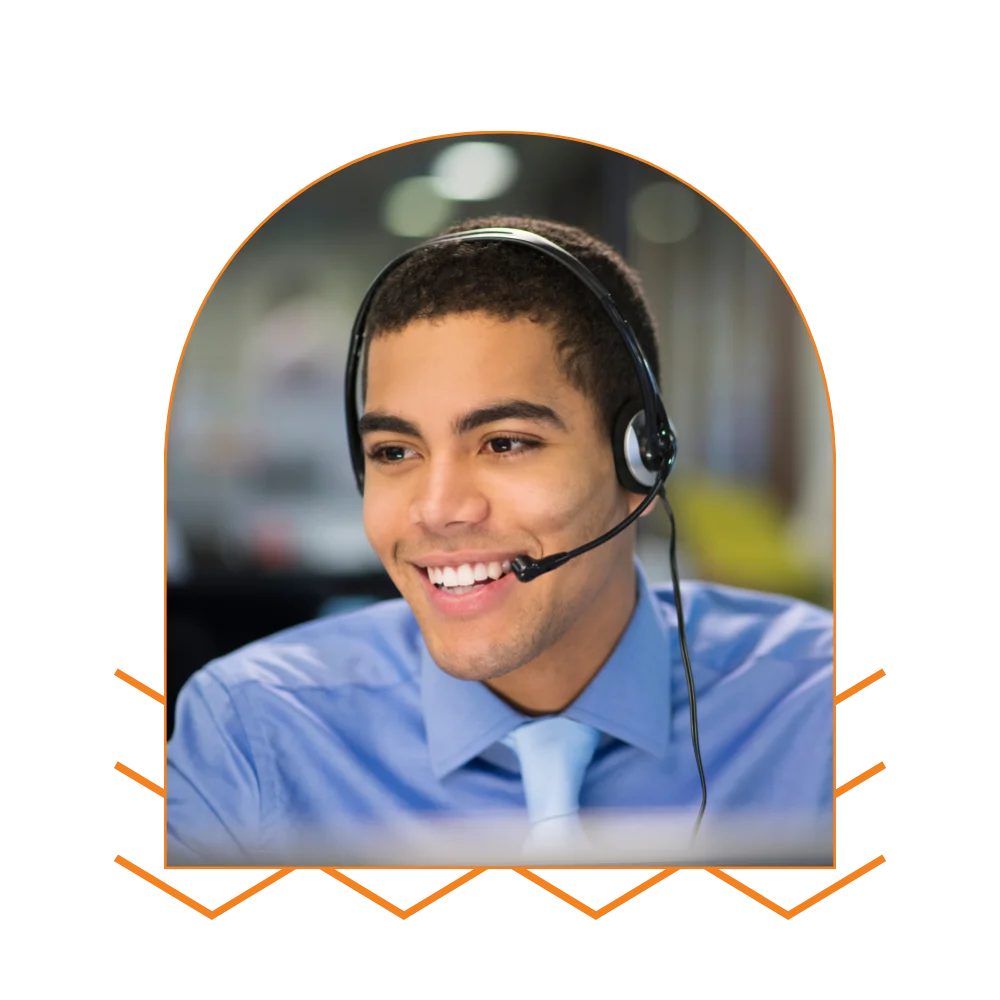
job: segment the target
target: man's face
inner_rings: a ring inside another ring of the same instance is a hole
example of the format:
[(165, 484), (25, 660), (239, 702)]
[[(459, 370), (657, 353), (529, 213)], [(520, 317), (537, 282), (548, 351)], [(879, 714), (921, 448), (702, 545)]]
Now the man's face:
[(631, 565), (632, 531), (530, 582), (521, 584), (509, 570), (512, 557), (523, 554), (537, 559), (590, 541), (626, 515), (641, 498), (626, 493), (616, 481), (609, 436), (600, 425), (595, 404), (570, 383), (559, 370), (551, 328), (525, 319), (505, 321), (477, 312), (412, 322), (401, 331), (378, 338), (370, 346), (366, 400), (362, 428), (366, 459), (364, 517), (366, 535), (416, 618), (433, 659), (448, 673), (464, 679), (489, 680), (527, 664), (600, 612), (607, 585)]

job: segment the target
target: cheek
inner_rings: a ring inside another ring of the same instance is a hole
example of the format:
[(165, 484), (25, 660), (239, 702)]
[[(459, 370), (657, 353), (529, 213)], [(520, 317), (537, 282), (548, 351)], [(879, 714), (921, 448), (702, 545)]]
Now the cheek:
[(542, 533), (561, 530), (578, 514), (583, 498), (576, 490), (563, 484), (562, 488), (547, 488), (537, 485), (521, 489), (515, 495), (505, 498), (504, 507), (526, 526), (538, 533)]
[(390, 549), (398, 536), (399, 504), (393, 504), (385, 493), (370, 489), (365, 492), (363, 503), (363, 523), (366, 536), (376, 553), (382, 556)]
[(494, 508), (497, 512), (506, 511), (520, 522), (520, 526), (536, 534), (573, 534), (586, 525), (603, 520), (613, 505), (616, 491), (612, 471), (610, 476), (596, 468), (578, 468), (571, 467), (561, 469), (556, 473), (533, 480), (521, 480), (513, 490), (507, 484), (495, 494)]

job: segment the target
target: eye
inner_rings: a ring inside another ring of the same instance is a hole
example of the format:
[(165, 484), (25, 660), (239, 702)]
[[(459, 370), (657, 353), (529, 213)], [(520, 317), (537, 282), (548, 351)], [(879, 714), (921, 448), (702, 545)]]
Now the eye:
[(492, 454), (503, 457), (519, 454), (540, 447), (540, 442), (512, 435), (501, 435), (488, 440), (484, 445)]
[(377, 463), (384, 464), (397, 464), (412, 456), (414, 453), (413, 449), (404, 446), (396, 445), (381, 445), (374, 447), (366, 453), (368, 458)]

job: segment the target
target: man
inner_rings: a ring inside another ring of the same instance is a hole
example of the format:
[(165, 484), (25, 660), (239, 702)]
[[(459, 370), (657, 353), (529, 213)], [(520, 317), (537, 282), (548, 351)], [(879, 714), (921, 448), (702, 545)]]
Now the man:
[[(524, 246), (484, 241), (427, 246), (409, 257), (381, 283), (368, 312), (364, 374), (364, 523), (367, 537), (404, 599), (295, 627), (217, 660), (193, 676), (178, 697), (175, 731), (168, 749), (168, 864), (510, 863), (513, 857), (557, 861), (828, 864), (832, 799), (832, 622), (828, 612), (785, 598), (699, 583), (681, 588), (700, 716), (709, 808), (693, 849), (690, 835), (701, 798), (672, 588), (649, 586), (634, 558), (634, 528), (527, 584), (510, 572), (513, 558), (565, 552), (600, 536), (643, 502), (616, 479), (611, 434), (621, 411), (638, 396), (636, 369), (597, 299), (567, 268)], [(566, 248), (604, 284), (627, 317), (655, 373), (659, 369), (655, 330), (638, 281), (615, 252), (576, 228), (531, 219), (497, 218), (467, 222), (460, 229), (502, 226), (535, 232)]]

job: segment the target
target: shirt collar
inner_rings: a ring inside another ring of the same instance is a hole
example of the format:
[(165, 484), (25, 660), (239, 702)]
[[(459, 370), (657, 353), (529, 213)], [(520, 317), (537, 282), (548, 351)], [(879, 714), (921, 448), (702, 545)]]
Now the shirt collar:
[[(630, 622), (608, 660), (579, 697), (564, 711), (565, 715), (660, 758), (666, 754), (671, 734), (671, 667), (666, 625), (660, 619), (641, 566), (636, 560), (637, 602)], [(481, 683), (457, 679), (444, 672), (433, 662), (421, 637), (421, 697), (432, 771), (438, 779), (459, 768), (529, 718), (506, 704)]]

